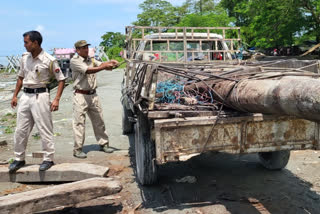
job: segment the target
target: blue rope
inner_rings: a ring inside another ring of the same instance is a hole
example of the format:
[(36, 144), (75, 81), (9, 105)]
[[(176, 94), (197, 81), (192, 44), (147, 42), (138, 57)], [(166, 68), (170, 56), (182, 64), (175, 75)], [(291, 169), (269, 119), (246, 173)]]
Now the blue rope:
[[(161, 93), (163, 97), (157, 98), (156, 102), (161, 103), (176, 103), (180, 104), (180, 98), (183, 97), (187, 96), (191, 97), (189, 95), (184, 93), (184, 86), (186, 83), (181, 81), (170, 79), (172, 80), (162, 81), (157, 83), (156, 93), (158, 94)], [(210, 98), (202, 97), (204, 96), (200, 94), (196, 95), (190, 95), (192, 96), (197, 100), (197, 103), (201, 105), (202, 104), (211, 103), (215, 102), (211, 91), (209, 90), (208, 92), (210, 96)]]
[(156, 90), (156, 93), (162, 93), (163, 96), (161, 98), (157, 98), (160, 103), (173, 103), (177, 102), (180, 103), (180, 98), (183, 93), (183, 90), (184, 84), (178, 82), (173, 80), (168, 80), (166, 81), (158, 82)]

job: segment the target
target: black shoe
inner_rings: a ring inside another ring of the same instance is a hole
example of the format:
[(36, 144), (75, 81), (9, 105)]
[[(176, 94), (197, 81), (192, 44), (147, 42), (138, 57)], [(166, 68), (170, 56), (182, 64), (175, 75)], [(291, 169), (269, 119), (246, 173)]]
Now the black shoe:
[(42, 161), (44, 162), (40, 165), (39, 170), (40, 171), (45, 171), (52, 167), (54, 164), (54, 162), (52, 161)]
[(15, 172), (23, 166), (25, 165), (25, 161), (20, 161), (14, 160), (14, 162), (9, 165), (9, 173), (13, 173)]

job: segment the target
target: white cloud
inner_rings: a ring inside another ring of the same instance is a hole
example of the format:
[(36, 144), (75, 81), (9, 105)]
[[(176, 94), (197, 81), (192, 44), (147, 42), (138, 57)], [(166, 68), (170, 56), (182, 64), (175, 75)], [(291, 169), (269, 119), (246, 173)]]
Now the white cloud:
[(44, 27), (43, 25), (38, 25), (35, 29), (35, 30), (41, 32), (39, 33), (43, 33), (45, 28)]

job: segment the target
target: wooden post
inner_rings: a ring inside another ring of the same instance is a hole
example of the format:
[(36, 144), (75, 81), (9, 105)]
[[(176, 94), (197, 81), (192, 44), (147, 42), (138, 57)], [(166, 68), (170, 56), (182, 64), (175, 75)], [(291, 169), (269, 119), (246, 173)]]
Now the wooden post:
[(183, 30), (183, 34), (184, 48), (184, 61), (186, 64), (187, 60), (187, 42), (186, 31), (186, 27), (184, 27)]

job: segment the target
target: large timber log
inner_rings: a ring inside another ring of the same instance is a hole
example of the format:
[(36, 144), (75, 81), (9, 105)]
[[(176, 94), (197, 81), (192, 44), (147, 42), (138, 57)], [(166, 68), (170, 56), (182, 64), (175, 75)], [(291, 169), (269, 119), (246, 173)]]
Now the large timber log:
[[(306, 76), (283, 76), (283, 73), (274, 73), (266, 73), (265, 79), (259, 73), (259, 79), (252, 78), (243, 78), (238, 82), (225, 80), (221, 81), (211, 81), (194, 83), (186, 86), (184, 90), (210, 90), (209, 86), (221, 97), (225, 99), (224, 103), (230, 107), (237, 110), (246, 112), (270, 114), (281, 115), (290, 115), (314, 121), (320, 121), (320, 79), (312, 77), (313, 73), (306, 74)], [(214, 98), (222, 102), (218, 95)], [(274, 78), (268, 78), (271, 74)]]
[(81, 202), (86, 201), (100, 197), (117, 193), (122, 190), (122, 186), (119, 181), (112, 178), (92, 178), (76, 182), (58, 185), (29, 191), (6, 196), (0, 197), (0, 214), (5, 214), (35, 213), (63, 206), (71, 206)]

